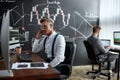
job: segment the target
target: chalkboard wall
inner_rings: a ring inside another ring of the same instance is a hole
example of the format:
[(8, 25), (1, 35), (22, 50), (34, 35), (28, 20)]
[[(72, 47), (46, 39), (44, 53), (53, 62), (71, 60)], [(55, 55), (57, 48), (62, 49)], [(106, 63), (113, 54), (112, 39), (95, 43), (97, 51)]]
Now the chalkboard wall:
[(2, 19), (2, 15), (7, 9), (11, 9), (11, 14), (10, 12), (11, 17), (10, 18), (11, 22), (10, 22), (12, 27), (15, 29), (22, 29), (24, 32), (24, 30), (29, 31), (29, 41), (25, 42), (24, 43), (23, 49), (26, 50), (31, 49), (31, 39), (35, 36), (37, 32), (40, 28), (38, 20), (44, 16), (46, 16), (51, 17), (54, 21), (54, 26), (56, 31), (59, 32), (65, 36), (69, 36), (70, 38), (74, 38), (76, 45), (77, 43), (77, 48), (74, 61), (74, 65), (81, 65), (88, 64), (89, 62), (87, 55), (86, 50), (83, 44), (83, 40), (84, 40), (89, 36), (90, 36), (92, 30), (92, 26), (99, 23), (98, 21), (99, 19), (98, 14), (99, 16), (99, 0), (7, 0), (7, 2), (3, 0), (0, 0), (0, 12), (1, 10), (0, 17), (1, 15), (0, 20)]

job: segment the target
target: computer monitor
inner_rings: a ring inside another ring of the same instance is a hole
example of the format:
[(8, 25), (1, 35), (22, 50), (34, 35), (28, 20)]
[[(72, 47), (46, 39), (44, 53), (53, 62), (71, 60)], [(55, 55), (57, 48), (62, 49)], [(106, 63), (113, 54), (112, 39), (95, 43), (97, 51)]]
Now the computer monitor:
[(120, 31), (115, 31), (113, 32), (114, 44), (116, 45), (120, 45)]
[(1, 48), (1, 35), (2, 31), (1, 33), (2, 29), (3, 28), (1, 27), (5, 25), (4, 21), (5, 23), (5, 14), (3, 14), (3, 17), (1, 22), (0, 35), (0, 60), (3, 59), (3, 56)]
[(10, 19), (10, 11), (8, 10), (6, 14), (3, 15), (2, 23), (1, 28), (1, 35), (0, 33), (1, 37), (1, 43), (0, 48), (1, 46), (1, 52), (3, 57), (3, 61), (5, 64), (6, 69), (4, 70), (0, 70), (0, 77), (11, 76), (13, 76), (13, 74), (11, 70), (10, 69), (10, 57), (9, 50), (10, 52), (9, 47), (9, 33)]

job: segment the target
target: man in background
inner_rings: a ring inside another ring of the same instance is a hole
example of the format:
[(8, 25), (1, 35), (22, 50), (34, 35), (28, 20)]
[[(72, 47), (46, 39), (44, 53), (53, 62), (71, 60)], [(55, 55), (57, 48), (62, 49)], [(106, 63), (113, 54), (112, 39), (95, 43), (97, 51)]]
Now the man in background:
[(116, 60), (117, 58), (118, 60), (118, 54), (114, 54), (110, 53), (110, 51), (109, 50), (114, 48), (111, 46), (103, 46), (103, 45), (100, 39), (99, 40), (99, 35), (101, 28), (97, 25), (93, 27), (93, 34), (87, 39), (89, 43), (90, 43), (94, 50), (96, 54), (105, 54), (103, 55), (107, 56), (108, 60), (108, 69), (110, 74), (112, 74), (112, 61)]
[[(34, 42), (32, 47), (32, 51), (36, 53), (42, 50), (46, 53), (47, 59), (45, 59), (51, 66), (56, 68), (58, 71), (59, 69), (58, 65), (62, 62), (64, 61), (65, 46), (66, 44), (65, 45), (65, 40), (63, 36), (64, 35), (59, 34), (54, 31), (54, 28), (52, 19), (45, 17), (40, 20), (41, 26), (42, 27), (40, 31), (37, 33), (36, 38)], [(40, 42), (41, 37), (43, 37), (43, 38)]]

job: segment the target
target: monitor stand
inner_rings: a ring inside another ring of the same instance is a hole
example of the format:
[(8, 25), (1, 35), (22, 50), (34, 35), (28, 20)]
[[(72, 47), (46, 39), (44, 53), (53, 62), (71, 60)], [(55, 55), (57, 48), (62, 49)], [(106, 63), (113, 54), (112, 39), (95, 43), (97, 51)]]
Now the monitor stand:
[(13, 74), (12, 70), (7, 71), (9, 70), (0, 70), (0, 77), (10, 77), (8, 76), (12, 77), (13, 75)]

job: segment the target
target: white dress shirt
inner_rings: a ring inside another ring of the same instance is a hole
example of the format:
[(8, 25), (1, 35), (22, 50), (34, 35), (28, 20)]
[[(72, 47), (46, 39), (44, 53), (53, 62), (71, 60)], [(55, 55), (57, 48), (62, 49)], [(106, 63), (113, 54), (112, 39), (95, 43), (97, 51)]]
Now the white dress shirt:
[[(64, 36), (59, 34), (56, 39), (55, 41), (54, 48), (54, 58), (50, 63), (51, 66), (54, 67), (55, 67), (62, 62), (63, 62), (65, 57), (64, 58), (65, 48), (65, 44), (66, 46)], [(46, 40), (45, 47), (45, 53), (47, 53), (47, 57), (49, 58), (52, 57), (52, 53), (51, 52), (52, 48), (52, 44), (55, 36), (57, 34), (55, 31), (49, 36), (48, 37)], [(39, 50), (43, 50), (44, 49), (43, 45), (45, 37), (40, 41), (40, 42), (39, 44), (39, 39), (35, 39), (35, 40), (32, 47), (32, 52), (36, 52), (34, 53), (41, 51)]]

